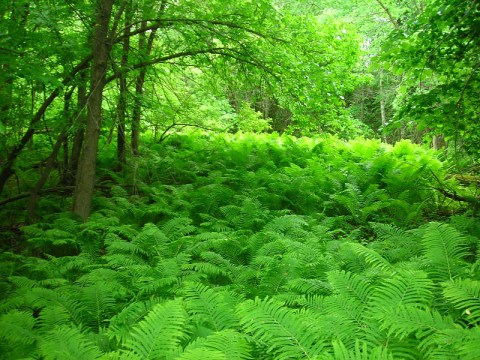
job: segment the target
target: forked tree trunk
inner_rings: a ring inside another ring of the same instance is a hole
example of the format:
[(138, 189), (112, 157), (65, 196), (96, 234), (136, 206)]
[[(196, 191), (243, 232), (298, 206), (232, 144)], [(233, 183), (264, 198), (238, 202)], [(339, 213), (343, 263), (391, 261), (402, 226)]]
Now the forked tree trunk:
[(79, 215), (85, 222), (90, 214), (95, 181), (97, 153), (102, 116), (102, 104), (103, 90), (106, 83), (106, 73), (108, 62), (108, 58), (111, 46), (107, 43), (110, 17), (112, 12), (113, 0), (98, 0), (97, 3), (95, 28), (93, 46), (93, 59), (90, 90), (84, 147), (80, 158), (76, 176), (76, 183), (73, 198), (73, 213)]

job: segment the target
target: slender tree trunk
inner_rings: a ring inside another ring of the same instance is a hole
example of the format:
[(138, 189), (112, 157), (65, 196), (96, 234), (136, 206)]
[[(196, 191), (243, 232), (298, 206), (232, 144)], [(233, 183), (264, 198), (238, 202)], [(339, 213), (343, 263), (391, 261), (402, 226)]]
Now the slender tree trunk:
[[(61, 179), (60, 181), (64, 186), (67, 182), (69, 166), (69, 140), (67, 135), (62, 138), (63, 143), (61, 144), (63, 147), (63, 157), (61, 169)], [(72, 92), (67, 92), (64, 97), (64, 115), (68, 122), (68, 124), (71, 124), (73, 120), (70, 111)], [(66, 135), (66, 131), (65, 134)]]
[(47, 159), (45, 167), (42, 173), (40, 178), (31, 192), (27, 215), (27, 219), (29, 223), (33, 223), (36, 219), (36, 209), (39, 197), (39, 193), (45, 184), (50, 174), (54, 167), (60, 148), (67, 138), (65, 128), (58, 137), (51, 154)]
[(69, 165), (67, 181), (65, 185), (73, 185), (75, 180), (77, 170), (80, 156), (84, 139), (85, 131), (87, 99), (86, 76), (86, 72), (81, 73), (81, 84), (79, 84), (77, 94), (77, 112), (75, 124), (76, 129), (74, 134)]
[[(139, 141), (140, 124), (141, 114), (141, 106), (143, 94), (143, 87), (145, 79), (146, 73), (146, 69), (141, 69), (141, 70), (136, 80), (135, 87), (135, 98), (134, 103), (132, 120), (131, 141), (132, 152), (135, 156), (139, 155), (139, 149), (138, 151)], [(138, 52), (146, 52), (146, 35), (144, 31), (139, 35)], [(147, 25), (147, 22), (142, 20), (141, 27), (142, 31)]]
[[(386, 132), (385, 131), (387, 123), (386, 119), (385, 102), (384, 80), (383, 70), (384, 69), (380, 69), (380, 73), (379, 86), (380, 94), (379, 92), (380, 98), (380, 105), (381, 119), (383, 132)], [(388, 141), (387, 137), (384, 133), (382, 136), (383, 142), (387, 143)]]
[(107, 43), (109, 24), (113, 4), (113, 0), (99, 0), (97, 3), (95, 28), (93, 46), (93, 60), (90, 89), (90, 95), (88, 103), (88, 109), (84, 147), (80, 159), (76, 176), (76, 183), (73, 198), (73, 213), (79, 215), (85, 222), (90, 214), (95, 181), (97, 153), (102, 116), (102, 103), (103, 91), (106, 81), (106, 73), (108, 62), (108, 58), (111, 46)]
[(122, 50), (121, 69), (122, 67), (121, 75), (119, 78), (120, 91), (118, 107), (117, 111), (118, 115), (117, 140), (117, 158), (119, 163), (117, 170), (122, 171), (126, 163), (126, 136), (125, 129), (127, 110), (127, 77), (124, 71), (128, 65), (128, 57), (130, 49), (130, 38), (128, 35), (130, 31), (132, 15), (131, 7), (127, 5), (125, 12), (125, 21), (124, 38)]
[[(146, 67), (143, 67), (140, 72), (136, 80), (134, 107), (133, 105), (131, 142), (132, 152), (134, 156), (139, 155), (139, 148), (138, 150), (139, 142), (140, 124), (142, 105), (142, 100), (144, 89), (143, 90), (146, 74)], [(147, 25), (146, 21), (142, 21), (141, 26), (142, 31), (139, 35), (138, 51), (147, 58), (151, 53), (155, 36), (156, 29), (152, 30), (147, 41), (145, 29)], [(166, 1), (163, 1), (161, 7), (160, 13), (162, 14), (165, 9)]]

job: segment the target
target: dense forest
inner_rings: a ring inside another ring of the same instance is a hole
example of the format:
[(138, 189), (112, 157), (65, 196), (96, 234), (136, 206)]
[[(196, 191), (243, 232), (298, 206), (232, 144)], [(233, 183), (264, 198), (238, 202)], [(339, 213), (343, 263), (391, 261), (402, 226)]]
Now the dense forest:
[(132, 359), (251, 360), (259, 359), (376, 360), (387, 359), (480, 359), (480, 163), (480, 1), (469, 0), (1, 0), (0, 13), (0, 359)]

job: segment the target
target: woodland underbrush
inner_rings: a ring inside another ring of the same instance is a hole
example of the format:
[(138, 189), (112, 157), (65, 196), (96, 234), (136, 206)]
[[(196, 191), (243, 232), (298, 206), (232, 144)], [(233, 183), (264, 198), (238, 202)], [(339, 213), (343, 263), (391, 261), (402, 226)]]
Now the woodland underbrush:
[[(172, 137), (143, 151), (143, 156), (134, 159), (124, 175), (110, 169), (108, 152), (100, 160), (99, 179), (106, 189), (94, 198), (94, 211), (87, 223), (80, 222), (68, 212), (69, 201), (58, 195), (44, 196), (39, 206), (42, 218), (39, 222), (21, 227), (21, 245), (16, 239), (0, 256), (0, 357), (4, 359), (223, 359), (480, 359), (480, 224), (471, 206), (462, 205), (444, 194), (462, 194), (459, 187), (433, 152), (404, 141), (392, 146), (369, 140), (342, 142), (334, 138), (315, 139), (257, 135), (193, 135)], [(0, 209), (3, 218), (19, 212), (22, 200)]]

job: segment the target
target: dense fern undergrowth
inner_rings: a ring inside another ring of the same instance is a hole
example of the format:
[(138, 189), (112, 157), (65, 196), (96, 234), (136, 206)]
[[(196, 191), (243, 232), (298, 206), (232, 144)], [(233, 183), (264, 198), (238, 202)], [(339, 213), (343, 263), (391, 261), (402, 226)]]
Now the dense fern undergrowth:
[[(446, 175), (441, 163), (431, 152), (404, 141), (391, 147), (375, 141), (358, 140), (345, 143), (332, 138), (314, 140), (262, 135), (214, 136), (210, 135), (171, 136), (165, 143), (151, 146), (133, 165), (129, 175), (123, 178), (104, 166), (101, 176), (112, 188), (108, 194), (99, 193), (94, 202), (95, 210), (88, 223), (80, 223), (67, 212), (44, 215), (42, 222), (23, 227), (21, 251), (4, 251), (0, 260), (0, 357), (4, 359), (317, 359), (480, 359), (480, 257), (478, 253), (480, 225), (471, 213), (449, 203), (434, 187)], [(42, 209), (68, 206), (52, 195), (43, 199)]]

